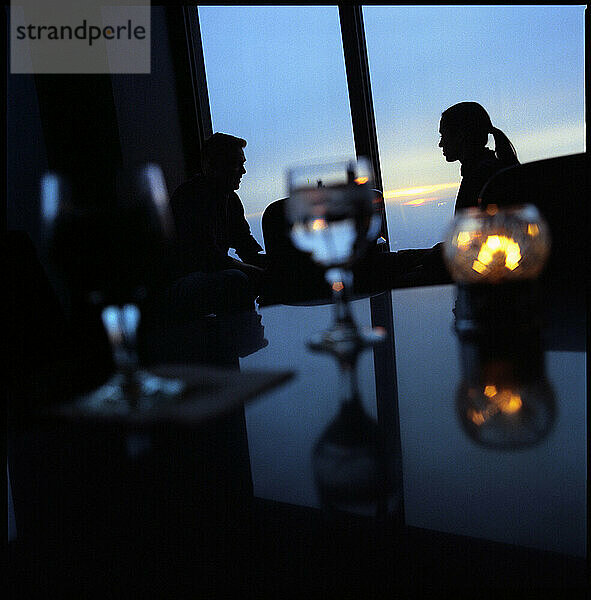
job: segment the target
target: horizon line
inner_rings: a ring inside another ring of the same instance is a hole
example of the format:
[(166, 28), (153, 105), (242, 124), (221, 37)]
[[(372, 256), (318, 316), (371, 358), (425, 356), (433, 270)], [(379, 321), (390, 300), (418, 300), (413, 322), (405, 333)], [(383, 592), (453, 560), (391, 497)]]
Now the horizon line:
[[(393, 190), (388, 190), (383, 193), (384, 202), (390, 202), (394, 201), (398, 198), (403, 198), (409, 196), (416, 196), (459, 187), (459, 182), (448, 182), (450, 183), (433, 184), (401, 188), (397, 188)], [(249, 213), (245, 213), (245, 218), (252, 218), (262, 216), (264, 209), (262, 210)]]

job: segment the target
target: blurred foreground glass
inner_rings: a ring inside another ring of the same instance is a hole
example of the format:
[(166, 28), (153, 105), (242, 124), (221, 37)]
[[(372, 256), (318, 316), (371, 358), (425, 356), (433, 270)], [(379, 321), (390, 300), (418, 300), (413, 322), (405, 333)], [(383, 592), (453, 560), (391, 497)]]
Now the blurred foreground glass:
[(136, 335), (140, 319), (140, 308), (151, 288), (157, 285), (165, 275), (167, 246), (173, 237), (172, 219), (169, 210), (167, 189), (161, 169), (157, 165), (149, 164), (131, 171), (120, 172), (114, 182), (107, 178), (94, 189), (87, 187), (84, 195), (81, 190), (74, 194), (67, 179), (53, 172), (46, 173), (41, 180), (41, 212), (45, 243), (49, 258), (65, 279), (73, 292), (82, 296), (83, 300), (100, 309), (103, 323), (111, 345), (116, 372), (106, 383), (83, 399), (86, 409), (97, 413), (151, 408), (163, 400), (175, 400), (184, 390), (184, 382), (175, 379), (169, 380), (158, 377), (138, 368)]
[(541, 338), (540, 302), (536, 279), (543, 270), (550, 251), (550, 236), (548, 227), (536, 207), (528, 205), (500, 209), (490, 204), (485, 211), (477, 208), (460, 211), (452, 224), (444, 246), (444, 259), (457, 285), (457, 295), (455, 307), (455, 328), (459, 339), (463, 378), (457, 393), (456, 404), (462, 426), (472, 439), (483, 445), (500, 449), (513, 449), (530, 446), (542, 440), (550, 430), (555, 415), (554, 394), (546, 378)]
[(342, 512), (373, 516), (386, 509), (393, 494), (386, 467), (381, 434), (377, 422), (366, 414), (361, 401), (356, 372), (357, 358), (364, 349), (382, 341), (385, 332), (379, 328), (361, 331), (355, 323), (350, 310), (348, 293), (352, 285), (352, 266), (378, 237), (381, 228), (380, 197), (373, 189), (373, 176), (370, 164), (365, 158), (297, 167), (288, 172), (289, 197), (286, 206), (286, 216), (289, 222), (291, 239), (298, 249), (309, 254), (312, 260), (322, 267), (332, 291), (334, 306), (334, 320), (330, 328), (311, 340), (308, 345), (313, 351), (329, 353), (337, 359), (346, 387), (341, 394), (341, 407), (338, 416), (331, 422), (315, 445), (312, 458), (316, 484), (322, 505), (329, 513)]

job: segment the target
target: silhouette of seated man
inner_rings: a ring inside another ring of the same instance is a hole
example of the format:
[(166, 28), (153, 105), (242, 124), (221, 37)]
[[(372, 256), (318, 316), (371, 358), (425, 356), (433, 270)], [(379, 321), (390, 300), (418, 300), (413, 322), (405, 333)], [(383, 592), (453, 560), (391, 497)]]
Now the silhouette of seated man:
[[(171, 197), (171, 207), (177, 231), (179, 275), (170, 290), (175, 308), (188, 316), (196, 316), (213, 313), (252, 309), (254, 300), (258, 296), (262, 279), (265, 256), (261, 254), (262, 248), (252, 235), (244, 214), (244, 208), (236, 192), (239, 188), (242, 176), (246, 173), (244, 149), (247, 142), (243, 139), (222, 133), (215, 133), (205, 141), (202, 154), (201, 172), (179, 186)], [(231, 247), (235, 250), (240, 260), (229, 256), (228, 252)]]

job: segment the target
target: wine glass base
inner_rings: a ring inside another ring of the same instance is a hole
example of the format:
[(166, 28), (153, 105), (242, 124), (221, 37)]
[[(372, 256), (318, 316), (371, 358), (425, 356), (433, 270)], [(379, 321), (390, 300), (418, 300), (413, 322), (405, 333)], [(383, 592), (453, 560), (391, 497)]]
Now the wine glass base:
[(382, 342), (386, 334), (384, 329), (380, 327), (363, 329), (358, 329), (353, 323), (339, 322), (334, 324), (331, 328), (311, 338), (308, 343), (308, 347), (313, 351), (333, 354), (338, 357), (353, 357), (365, 348), (371, 347)]
[(149, 411), (168, 405), (175, 404), (182, 400), (187, 387), (187, 383), (179, 379), (169, 379), (160, 377), (143, 370), (139, 370), (128, 376), (122, 373), (116, 373), (107, 382), (97, 389), (79, 398), (78, 402), (80, 406), (91, 412), (99, 414), (127, 414), (132, 411)]

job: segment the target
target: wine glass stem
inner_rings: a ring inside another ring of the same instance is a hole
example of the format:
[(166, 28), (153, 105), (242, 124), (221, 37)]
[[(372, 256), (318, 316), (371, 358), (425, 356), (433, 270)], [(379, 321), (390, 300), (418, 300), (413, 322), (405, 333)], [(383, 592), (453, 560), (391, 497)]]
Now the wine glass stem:
[(123, 311), (119, 310), (117, 315), (119, 324), (119, 328), (121, 333), (120, 337), (121, 349), (120, 355), (122, 358), (122, 370), (125, 372), (133, 372), (137, 366), (137, 355), (134, 341), (136, 337), (136, 331), (131, 331), (123, 316)]
[(345, 362), (341, 363), (341, 373), (346, 376), (347, 386), (344, 396), (344, 401), (350, 403), (356, 402), (359, 398), (359, 391), (357, 374), (356, 361), (351, 362)]
[(351, 313), (346, 289), (342, 282), (336, 282), (341, 285), (333, 283), (332, 288), (332, 294), (334, 306), (334, 314), (335, 322), (340, 323), (348, 322), (349, 323), (353, 321)]
[[(140, 388), (137, 371), (137, 354), (135, 345), (136, 331), (130, 329), (130, 325), (126, 321), (123, 314), (123, 310), (120, 307), (117, 312), (117, 316), (118, 326), (120, 334), (117, 338), (119, 348), (115, 350), (116, 363), (117, 369), (123, 377), (122, 385), (125, 396), (132, 407), (136, 405), (140, 392)], [(131, 327), (135, 329), (135, 323)]]
[(351, 317), (349, 307), (344, 295), (344, 291), (336, 292), (333, 291), (335, 322), (343, 322), (350, 321)]

